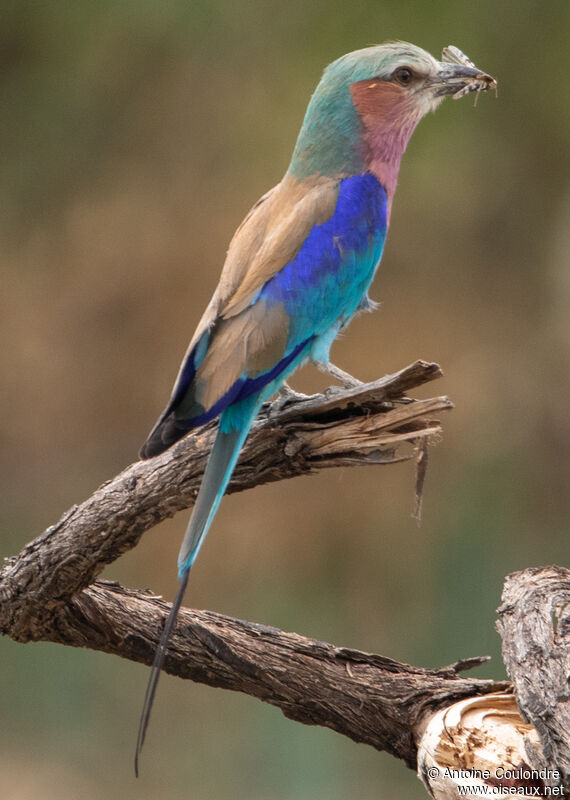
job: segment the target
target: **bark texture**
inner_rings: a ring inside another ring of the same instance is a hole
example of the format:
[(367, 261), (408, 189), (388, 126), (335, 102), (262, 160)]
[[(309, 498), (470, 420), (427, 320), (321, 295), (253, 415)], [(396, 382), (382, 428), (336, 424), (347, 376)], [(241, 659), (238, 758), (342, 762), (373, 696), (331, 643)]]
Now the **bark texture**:
[[(0, 631), (21, 642), (45, 639), (54, 615), (97, 577), (104, 567), (135, 546), (146, 530), (194, 503), (215, 432), (214, 424), (198, 430), (158, 457), (134, 463), (94, 492), (86, 501), (69, 509), (62, 518), (30, 543), (0, 571)], [(331, 467), (393, 463), (414, 457), (421, 441), (442, 431), (439, 422), (433, 415), (453, 407), (447, 396), (415, 401), (406, 396), (407, 391), (442, 375), (439, 365), (418, 361), (397, 373), (350, 390), (339, 389), (287, 406), (274, 418), (266, 409), (251, 431), (228, 489), (229, 493)]]
[(566, 793), (570, 793), (570, 570), (555, 565), (542, 568), (530, 568), (507, 576), (504, 587), (497, 626), (502, 639), (502, 654), (507, 671), (514, 684), (515, 695), (523, 718), (535, 727), (540, 741), (540, 749), (529, 747), (534, 766), (559, 771)]
[[(132, 464), (31, 542), (0, 571), (0, 632), (20, 642), (44, 640), (102, 651), (150, 665), (169, 607), (161, 598), (96, 579), (103, 567), (136, 545), (145, 530), (194, 503), (214, 434), (213, 424), (186, 438), (158, 458)], [(337, 646), (209, 612), (183, 609), (165, 660), (166, 672), (213, 686), (244, 692), (281, 708), (286, 716), (304, 723), (326, 726), (352, 739), (389, 752), (416, 769), (417, 745), (429, 717), (461, 700), (510, 690), (510, 683), (466, 678), (458, 673), (487, 660), (482, 658), (467, 659), (436, 670), (403, 664), (382, 656)], [(253, 427), (229, 487), (231, 492), (332, 467), (393, 463), (416, 458), (416, 511), (419, 515), (430, 438), (440, 433), (439, 413), (453, 407), (447, 396), (413, 401), (406, 392), (441, 375), (439, 365), (418, 361), (397, 373), (350, 390), (339, 389), (283, 407), (277, 415), (266, 409)], [(522, 715), (540, 734), (540, 748), (535, 748), (533, 764), (559, 768), (568, 783), (570, 760), (569, 676), (570, 672), (570, 572), (551, 566), (508, 576), (498, 623), (503, 642), (503, 653)]]
[[(388, 752), (401, 759), (412, 769), (416, 769), (416, 749), (415, 730), (423, 717), (460, 699), (507, 689), (509, 683), (461, 677), (458, 673), (486, 661), (486, 657), (469, 659), (438, 669), (415, 667), (383, 656), (337, 646), (271, 627), (244, 621), (211, 612), (182, 609), (175, 632), (169, 645), (165, 668), (168, 673), (212, 686), (243, 692), (280, 708), (287, 717), (305, 724), (325, 726), (354, 740)], [(117, 584), (98, 580), (58, 612), (49, 633), (49, 640), (75, 646), (85, 646), (150, 665), (170, 605), (158, 597), (133, 592)]]

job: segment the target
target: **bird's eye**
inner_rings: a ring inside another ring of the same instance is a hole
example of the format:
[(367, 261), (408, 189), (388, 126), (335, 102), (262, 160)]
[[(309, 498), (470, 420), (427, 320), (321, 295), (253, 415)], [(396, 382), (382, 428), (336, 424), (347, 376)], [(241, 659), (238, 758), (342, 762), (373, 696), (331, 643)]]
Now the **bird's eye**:
[(400, 67), (393, 72), (393, 78), (399, 83), (404, 86), (406, 86), (410, 84), (414, 76), (413, 72), (410, 68), (406, 67)]

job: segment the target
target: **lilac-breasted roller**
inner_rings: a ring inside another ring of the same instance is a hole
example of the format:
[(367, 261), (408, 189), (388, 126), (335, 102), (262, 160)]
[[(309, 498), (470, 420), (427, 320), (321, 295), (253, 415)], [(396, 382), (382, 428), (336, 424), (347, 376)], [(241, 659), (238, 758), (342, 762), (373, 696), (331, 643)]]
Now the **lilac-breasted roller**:
[(372, 307), (367, 294), (382, 255), (401, 158), (418, 121), (449, 95), (455, 97), (496, 86), (494, 79), (480, 71), (456, 48), (445, 48), (441, 63), (419, 47), (399, 41), (348, 53), (327, 67), (310, 101), (287, 172), (281, 182), (255, 204), (232, 238), (218, 285), (186, 352), (169, 403), (140, 451), (145, 460), (162, 452), (191, 430), (219, 416), (218, 430), (177, 562), (181, 584), (159, 644), (146, 693), (137, 742), (135, 769), (142, 746), (162, 663), (192, 567), (217, 510), (251, 426), (262, 404), (282, 387), (287, 377), (308, 359), (343, 383), (355, 380), (329, 362), (329, 350), (335, 338), (357, 312)]

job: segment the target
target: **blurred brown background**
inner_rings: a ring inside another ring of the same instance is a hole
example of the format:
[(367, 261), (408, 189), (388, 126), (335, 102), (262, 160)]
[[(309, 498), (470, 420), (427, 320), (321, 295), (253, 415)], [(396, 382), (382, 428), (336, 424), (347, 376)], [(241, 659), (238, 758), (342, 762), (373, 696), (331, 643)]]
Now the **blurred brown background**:
[[(226, 498), (192, 577), (188, 603), (430, 667), (489, 652), (494, 661), (478, 674), (503, 677), (494, 617), (505, 573), (524, 566), (568, 562), (568, 293), (567, 249), (569, 234), (567, 60), (570, 6), (563, 0), (424, 2), (313, 0), (160, 0), (40, 3), (3, 0), (0, 26), (2, 347), (1, 482), (2, 555), (9, 555), (131, 461), (168, 397), (182, 354), (215, 285), (232, 231), (258, 196), (282, 178), (307, 102), (325, 64), (347, 51), (388, 39), (409, 39), (436, 54), (453, 43), (499, 79), (499, 94), (448, 102), (420, 125), (405, 156), (386, 253), (372, 292), (382, 309), (358, 319), (332, 350), (336, 363), (363, 379), (373, 379), (421, 357), (442, 363), (447, 377), (422, 393), (449, 393), (457, 408), (444, 418), (445, 437), (431, 452), (421, 530), (412, 519), (413, 466), (336, 471)], [(410, 800), (426, 796), (413, 774), (391, 758), (326, 731), (302, 727), (253, 699), (163, 678), (138, 781), (132, 775), (132, 754), (148, 669), (103, 655), (45, 644), (23, 646), (1, 640), (0, 786), (5, 799), (187, 798), (330, 799), (353, 796)], [(173, 596), (176, 587), (175, 559), (187, 515), (148, 533), (139, 547), (107, 570), (104, 576)], [(324, 386), (322, 376), (307, 367), (293, 385), (310, 391)]]

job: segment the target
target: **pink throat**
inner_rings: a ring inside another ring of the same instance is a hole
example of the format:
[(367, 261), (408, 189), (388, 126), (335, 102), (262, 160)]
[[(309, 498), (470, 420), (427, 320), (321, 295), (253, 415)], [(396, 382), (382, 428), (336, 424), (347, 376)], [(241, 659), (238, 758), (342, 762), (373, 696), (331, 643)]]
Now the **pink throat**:
[(367, 130), (365, 140), (368, 151), (369, 168), (386, 189), (388, 205), (388, 220), (390, 214), (393, 197), (396, 189), (401, 160), (410, 138), (419, 120), (407, 120), (404, 124), (394, 125), (383, 125)]
[(377, 80), (363, 80), (352, 84), (350, 88), (352, 100), (363, 125), (362, 135), (366, 161), (369, 168), (386, 189), (389, 215), (396, 186), (401, 159), (411, 136), (422, 115), (420, 108), (403, 88), (393, 83)]

